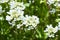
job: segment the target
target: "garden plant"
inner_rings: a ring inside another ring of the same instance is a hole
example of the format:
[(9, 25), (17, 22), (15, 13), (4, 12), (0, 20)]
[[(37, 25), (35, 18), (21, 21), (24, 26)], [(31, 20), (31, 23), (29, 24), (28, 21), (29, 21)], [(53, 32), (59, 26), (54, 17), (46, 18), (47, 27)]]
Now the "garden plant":
[(60, 0), (0, 0), (0, 40), (60, 40)]

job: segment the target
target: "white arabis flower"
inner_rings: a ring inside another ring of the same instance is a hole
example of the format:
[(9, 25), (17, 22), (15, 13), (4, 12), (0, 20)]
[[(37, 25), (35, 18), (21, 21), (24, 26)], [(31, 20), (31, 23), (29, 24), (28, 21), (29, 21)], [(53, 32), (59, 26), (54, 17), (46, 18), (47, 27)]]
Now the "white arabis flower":
[(12, 9), (13, 10), (11, 10), (8, 12), (6, 13), (10, 15), (8, 16), (7, 14), (6, 19), (7, 21), (11, 21), (11, 20), (13, 21), (8, 23), (13, 26), (17, 23), (15, 22), (18, 21), (22, 20), (24, 16), (23, 17), (24, 11)]
[(48, 12), (50, 12), (50, 13), (54, 14), (56, 11), (54, 8)]
[(58, 30), (58, 26), (56, 26), (53, 31), (53, 33), (56, 33)]
[(53, 6), (60, 7), (60, 0), (54, 0), (57, 2), (54, 4), (55, 5)]
[(47, 25), (47, 27), (45, 31), (45, 32), (52, 33), (54, 28), (53, 29), (52, 25)]
[(59, 7), (60, 7), (60, 3), (58, 2), (57, 1), (54, 5), (54, 6)]
[(14, 18), (18, 18), (19, 16), (23, 16), (24, 12), (25, 11), (15, 10), (9, 10), (11, 11), (7, 12), (10, 16)]
[(31, 26), (35, 28), (37, 25), (38, 23), (39, 25), (39, 18), (36, 16), (30, 16), (26, 15), (23, 21), (23, 24), (27, 26), (25, 27), (30, 26)]
[(54, 34), (58, 31), (58, 27), (57, 26), (54, 28), (53, 29), (52, 25), (47, 25), (47, 28), (43, 31), (45, 32), (49, 35), (46, 36), (50, 37), (54, 37)]
[(25, 8), (25, 7), (23, 3), (22, 1), (21, 3), (19, 2), (13, 1), (8, 4), (10, 4), (10, 8), (13, 9), (17, 7), (18, 8), (21, 10), (24, 10)]
[[(10, 5), (10, 9), (9, 12), (7, 12), (8, 15), (6, 16), (6, 19), (8, 22), (13, 27), (13, 26), (17, 26), (17, 28), (20, 28), (23, 24), (21, 24), (25, 17), (24, 17), (24, 9), (25, 9), (25, 5), (23, 4), (23, 2), (17, 2), (17, 1), (14, 1), (12, 0), (10, 1), (9, 5)], [(8, 16), (9, 15), (9, 16)], [(18, 23), (17, 22), (18, 22)]]

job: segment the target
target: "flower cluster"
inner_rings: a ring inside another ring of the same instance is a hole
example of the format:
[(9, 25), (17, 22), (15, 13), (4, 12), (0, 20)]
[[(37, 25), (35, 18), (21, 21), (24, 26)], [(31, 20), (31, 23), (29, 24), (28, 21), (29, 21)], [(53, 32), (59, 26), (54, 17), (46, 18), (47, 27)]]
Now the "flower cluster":
[(52, 26), (52, 24), (48, 25), (47, 24), (47, 28), (43, 31), (46, 33), (47, 37), (55, 37), (55, 35), (58, 31), (59, 29), (60, 31), (60, 22), (57, 23), (59, 24), (55, 27)]
[(56, 9), (52, 8), (49, 12), (53, 14), (56, 12)]
[(25, 27), (29, 26), (32, 26), (30, 27), (32, 28), (28, 27), (29, 30), (29, 28), (32, 29), (36, 27), (37, 25), (38, 23), (39, 25), (39, 18), (38, 17), (33, 15), (34, 16), (30, 16), (26, 15), (23, 21), (23, 24), (27, 26)]
[(23, 9), (24, 11), (25, 7), (24, 4), (19, 2), (13, 1), (12, 1), (9, 3), (10, 7), (10, 11), (6, 13), (8, 14), (6, 17), (6, 19), (9, 23), (10, 24), (13, 26), (15, 26), (16, 23), (14, 22), (19, 21), (22, 19), (24, 13)]
[[(9, 3), (10, 7), (10, 11), (6, 13), (8, 14), (6, 17), (6, 19), (11, 26), (12, 24), (12, 28), (13, 26), (17, 26), (17, 28), (19, 28), (24, 25), (26, 25), (26, 28), (28, 25), (28, 29), (32, 29), (36, 27), (37, 25), (38, 23), (39, 25), (39, 18), (36, 16), (30, 16), (26, 15), (24, 18), (24, 12), (25, 6), (22, 1), (21, 3), (19, 2), (13, 1)], [(19, 23), (16, 23), (17, 22)]]
[(22, 3), (24, 2), (19, 3), (21, 2), (12, 1), (8, 4), (10, 4), (10, 9), (15, 9), (24, 10), (25, 8), (24, 4)]
[(54, 37), (54, 35), (57, 31), (58, 33), (58, 27), (56, 25), (55, 29), (52, 25), (47, 25), (47, 28), (43, 31), (46, 32), (47, 36), (50, 37)]

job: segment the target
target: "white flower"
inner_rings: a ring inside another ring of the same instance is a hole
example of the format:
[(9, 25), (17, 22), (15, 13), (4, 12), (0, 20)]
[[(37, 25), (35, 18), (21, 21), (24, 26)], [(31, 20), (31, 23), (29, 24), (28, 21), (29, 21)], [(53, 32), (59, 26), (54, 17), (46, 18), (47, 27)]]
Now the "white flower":
[(47, 25), (47, 27), (45, 31), (45, 32), (52, 33), (54, 28), (53, 29), (52, 25)]
[(56, 0), (56, 4), (55, 2), (54, 6), (59, 7), (60, 7), (60, 0)]
[(6, 16), (6, 20), (11, 22), (8, 23), (13, 26), (11, 27), (16, 26), (18, 27), (16, 28), (19, 28), (23, 25), (20, 23), (16, 24), (17, 21), (21, 21), (24, 20), (25, 16), (24, 18), (24, 11), (25, 7), (22, 1), (21, 3), (19, 2), (17, 2), (12, 0), (9, 4), (10, 6), (10, 11), (6, 13), (10, 16)]
[(23, 24), (27, 26), (25, 27), (30, 26), (31, 26), (35, 28), (37, 25), (38, 23), (39, 25), (39, 18), (36, 16), (30, 16), (26, 15), (23, 21)]
[(7, 21), (11, 21), (12, 19), (12, 17), (7, 15), (6, 18)]
[(50, 4), (54, 4), (55, 0), (48, 0), (47, 3), (47, 4), (52, 5)]
[(56, 11), (54, 8), (48, 12), (52, 13), (55, 13)]
[(11, 11), (7, 12), (10, 16), (14, 18), (18, 18), (19, 16), (23, 16), (24, 12), (25, 11), (15, 10), (9, 10)]
[(10, 5), (10, 7), (11, 9), (16, 8), (22, 10), (26, 9), (25, 8), (24, 4), (23, 3), (22, 1), (21, 3), (19, 2), (13, 1), (9, 3)]
[[(23, 15), (24, 14), (24, 11), (21, 11), (21, 10), (15, 10), (15, 9), (10, 10), (9, 12), (6, 13), (9, 14), (9, 16), (7, 14), (6, 19), (7, 21), (11, 21), (11, 22), (8, 23), (13, 26), (12, 27), (16, 25), (16, 21), (20, 21), (21, 20), (21, 22), (24, 16)], [(12, 20), (12, 21), (11, 20)], [(18, 27), (17, 27), (18, 28)]]
[(53, 31), (53, 33), (56, 33), (58, 30), (58, 26), (56, 26)]
[(58, 29), (57, 25), (54, 29), (52, 26), (53, 25), (47, 25), (47, 28), (43, 31), (46, 32), (48, 37), (54, 37), (54, 35), (57, 31), (58, 33)]
[(54, 6), (59, 7), (60, 7), (60, 3), (58, 2), (57, 1), (54, 5)]
[(0, 3), (4, 3), (10, 1), (8, 0), (0, 0)]
[(18, 4), (14, 1), (12, 1), (8, 4), (10, 4), (10, 8), (12, 9), (16, 7), (17, 5)]

